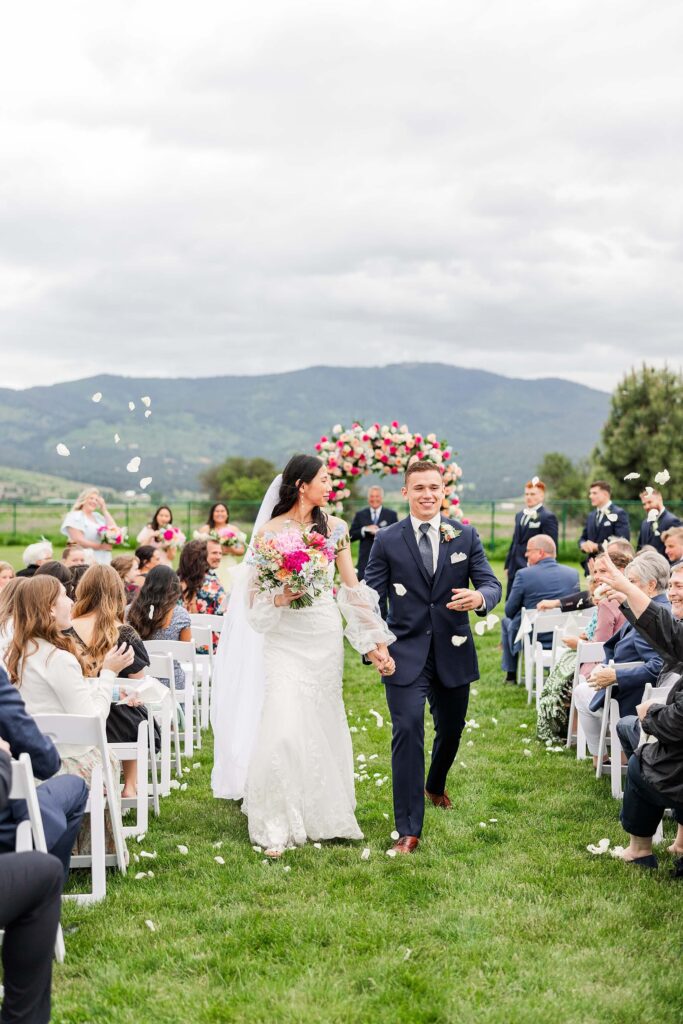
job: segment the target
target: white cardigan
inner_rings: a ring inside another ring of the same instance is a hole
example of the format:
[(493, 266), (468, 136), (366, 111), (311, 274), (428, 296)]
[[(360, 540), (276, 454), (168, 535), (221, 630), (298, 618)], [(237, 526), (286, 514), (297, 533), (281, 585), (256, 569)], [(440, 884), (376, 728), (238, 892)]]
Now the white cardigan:
[[(105, 721), (109, 713), (116, 677), (111, 670), (102, 670), (100, 678), (90, 679), (84, 677), (79, 663), (75, 656), (54, 646), (44, 639), (37, 639), (38, 650), (23, 659), (19, 667), (19, 691), (23, 698), (27, 711), (33, 716), (41, 714), (99, 715)], [(61, 757), (80, 757), (93, 747), (57, 744)]]

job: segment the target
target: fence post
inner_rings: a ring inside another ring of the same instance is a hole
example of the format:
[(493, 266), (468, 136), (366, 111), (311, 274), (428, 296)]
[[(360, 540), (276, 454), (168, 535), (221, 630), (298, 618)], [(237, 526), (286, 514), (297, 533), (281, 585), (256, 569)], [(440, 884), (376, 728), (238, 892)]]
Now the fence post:
[(187, 521), (186, 536), (189, 541), (191, 538), (191, 530), (192, 508), (192, 503), (190, 499), (187, 503)]
[(13, 540), (16, 540), (17, 528), (17, 504), (16, 499), (13, 503), (13, 515), (12, 526)]
[(493, 551), (495, 544), (495, 501), (491, 501), (491, 520), (490, 543), (490, 550)]
[(566, 545), (567, 516), (567, 502), (564, 500), (562, 508), (562, 546)]
[(125, 510), (125, 520), (126, 532), (129, 533), (130, 527), (130, 507), (129, 503), (126, 503)]

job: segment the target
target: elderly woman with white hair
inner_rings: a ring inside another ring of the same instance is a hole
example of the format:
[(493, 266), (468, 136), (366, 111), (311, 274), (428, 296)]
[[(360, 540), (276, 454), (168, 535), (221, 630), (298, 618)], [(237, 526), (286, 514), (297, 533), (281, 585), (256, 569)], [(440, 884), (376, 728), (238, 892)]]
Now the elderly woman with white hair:
[[(613, 685), (612, 696), (618, 701), (621, 718), (635, 714), (637, 705), (641, 702), (646, 683), (655, 685), (662, 667), (662, 658), (628, 620), (604, 645), (604, 663), (594, 668), (588, 679), (582, 679), (575, 691), (575, 703), (588, 748), (596, 766), (606, 687)], [(643, 552), (627, 567), (623, 575), (653, 603), (665, 606), (670, 615), (670, 606), (666, 593), (669, 577), (669, 565), (664, 557), (655, 552)], [(620, 668), (618, 664), (641, 662), (638, 667)]]
[(53, 547), (51, 542), (44, 539), (40, 541), (30, 545), (23, 551), (22, 558), (25, 568), (17, 572), (17, 576), (30, 578), (34, 576), (39, 566), (53, 559)]
[(68, 537), (70, 543), (93, 551), (95, 561), (100, 564), (110, 564), (112, 545), (101, 541), (101, 529), (105, 527), (117, 528), (115, 521), (107, 509), (105, 501), (96, 488), (88, 488), (81, 493), (62, 523), (61, 533)]

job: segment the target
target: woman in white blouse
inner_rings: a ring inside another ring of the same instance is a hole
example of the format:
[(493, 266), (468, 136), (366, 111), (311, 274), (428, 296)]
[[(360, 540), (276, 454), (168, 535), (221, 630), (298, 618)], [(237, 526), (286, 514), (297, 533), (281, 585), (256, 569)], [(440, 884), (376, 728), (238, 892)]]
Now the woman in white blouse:
[(110, 564), (112, 544), (102, 543), (99, 531), (103, 526), (116, 528), (117, 524), (107, 509), (104, 499), (96, 488), (89, 488), (81, 493), (62, 523), (61, 533), (68, 537), (70, 543), (77, 544), (81, 547), (94, 550), (94, 560), (101, 564)]

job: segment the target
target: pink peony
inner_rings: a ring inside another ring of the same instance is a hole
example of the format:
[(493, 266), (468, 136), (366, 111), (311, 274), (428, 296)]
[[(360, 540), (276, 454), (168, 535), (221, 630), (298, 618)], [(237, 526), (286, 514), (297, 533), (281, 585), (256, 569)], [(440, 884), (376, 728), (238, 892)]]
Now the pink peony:
[(393, 421), (391, 424), (392, 428), (397, 429), (398, 429), (399, 425), (398, 421)]
[(470, 520), (466, 518), (462, 518), (461, 521), (463, 525), (468, 525), (470, 524)]
[(168, 528), (164, 530), (162, 535), (164, 540), (169, 541), (173, 540), (175, 536), (175, 530)]
[(283, 561), (284, 568), (289, 572), (299, 572), (306, 563), (310, 561), (310, 556), (304, 551), (299, 550), (291, 552), (285, 555)]
[(315, 446), (316, 451), (320, 452), (322, 449), (322, 445), (319, 443), (318, 442)]

